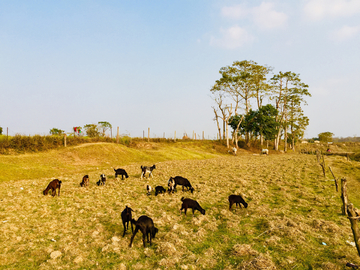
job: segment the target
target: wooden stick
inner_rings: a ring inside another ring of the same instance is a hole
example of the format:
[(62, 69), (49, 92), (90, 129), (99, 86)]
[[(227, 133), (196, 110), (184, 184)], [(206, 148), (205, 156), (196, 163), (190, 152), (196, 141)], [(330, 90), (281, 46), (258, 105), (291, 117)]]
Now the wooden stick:
[(351, 228), (353, 233), (354, 239), (359, 256), (360, 256), (360, 245), (359, 241), (360, 235), (358, 224), (357, 224), (358, 222), (356, 218), (356, 214), (355, 209), (352, 203), (351, 203), (347, 205), (347, 214), (349, 218), (351, 224)]
[(346, 208), (348, 204), (347, 187), (347, 180), (344, 178), (342, 178), (341, 181), (341, 198), (343, 203), (342, 208), (342, 213), (343, 215), (347, 215), (346, 210)]
[(338, 187), (337, 180), (330, 166), (329, 165), (329, 169), (333, 176), (335, 181), (336, 191), (337, 193), (338, 191)]

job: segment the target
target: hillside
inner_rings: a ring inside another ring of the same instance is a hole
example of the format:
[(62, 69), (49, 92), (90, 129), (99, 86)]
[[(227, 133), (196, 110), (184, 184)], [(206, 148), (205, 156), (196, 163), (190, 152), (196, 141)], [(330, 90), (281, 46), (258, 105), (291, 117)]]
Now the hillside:
[[(315, 156), (294, 154), (259, 156), (243, 151), (237, 156), (227, 155), (225, 151), (210, 144), (159, 144), (154, 143), (127, 147), (111, 144), (86, 145), (42, 153), (13, 156), (0, 156), (1, 168), (0, 196), (1, 200), (0, 269), (7, 269), (214, 269), (346, 269), (345, 264), (351, 262), (360, 265), (360, 260), (355, 247), (350, 245), (353, 239), (348, 219), (341, 215), (340, 193), (335, 192), (334, 183), (329, 176), (325, 181)], [(120, 213), (126, 206), (130, 206), (136, 219), (142, 215), (150, 215), (159, 231), (151, 247), (143, 248), (140, 231), (136, 236), (133, 247), (129, 248), (131, 232), (122, 237), (123, 229)], [(327, 165), (331, 166), (336, 176), (348, 178), (349, 198), (356, 206), (360, 205), (358, 176), (360, 167), (356, 162), (347, 161), (342, 157), (326, 157)], [(180, 186), (175, 194), (146, 196), (145, 186), (149, 184), (153, 186), (161, 185), (165, 187), (170, 176), (182, 175), (190, 180), (196, 190), (193, 194), (181, 191)], [(197, 212), (180, 215), (181, 197), (195, 198), (206, 211), (205, 216)], [(43, 196), (41, 192), (52, 178), (59, 178), (63, 183), (60, 197)], [(249, 205), (247, 209), (235, 208), (229, 212), (227, 197), (231, 194), (242, 194)], [(153, 179), (140, 179), (140, 165), (156, 165)], [(112, 167), (125, 168), (130, 177), (124, 180), (114, 178)], [(101, 187), (94, 185), (102, 172), (108, 176), (108, 185)], [(86, 174), (90, 175), (90, 187), (80, 188), (81, 177)]]

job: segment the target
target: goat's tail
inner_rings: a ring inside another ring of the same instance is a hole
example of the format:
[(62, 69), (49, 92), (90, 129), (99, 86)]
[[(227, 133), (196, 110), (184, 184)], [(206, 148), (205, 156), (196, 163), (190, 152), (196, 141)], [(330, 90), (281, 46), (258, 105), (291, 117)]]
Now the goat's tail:
[(184, 201), (184, 197), (183, 198), (182, 196), (181, 201)]

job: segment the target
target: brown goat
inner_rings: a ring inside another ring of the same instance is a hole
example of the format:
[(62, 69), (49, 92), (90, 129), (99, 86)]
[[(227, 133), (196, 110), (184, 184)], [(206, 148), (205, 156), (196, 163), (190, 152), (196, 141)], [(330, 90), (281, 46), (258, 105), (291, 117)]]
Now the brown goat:
[(183, 202), (180, 210), (180, 213), (182, 213), (183, 208), (186, 216), (187, 209), (190, 208), (192, 209), (193, 215), (194, 217), (194, 211), (197, 210), (202, 214), (205, 215), (205, 210), (201, 207), (197, 201), (187, 198), (182, 197), (181, 200)]
[(89, 176), (87, 175), (86, 174), (83, 178), (81, 183), (80, 184), (81, 187), (87, 187), (89, 184)]
[(59, 179), (55, 179), (53, 180), (49, 183), (47, 187), (43, 192), (44, 195), (47, 195), (50, 189), (52, 190), (52, 196), (54, 197), (56, 194), (56, 189), (60, 189), (58, 191), (58, 196), (60, 196), (60, 190), (62, 181), (57, 180)]

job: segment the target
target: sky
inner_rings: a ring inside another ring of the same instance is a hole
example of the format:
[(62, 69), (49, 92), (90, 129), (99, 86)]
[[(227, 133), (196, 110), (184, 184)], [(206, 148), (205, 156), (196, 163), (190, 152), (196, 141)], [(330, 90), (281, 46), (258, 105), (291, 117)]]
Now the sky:
[(273, 74), (290, 71), (297, 73), (302, 81), (308, 85), (312, 97), (306, 98), (308, 105), (304, 107), (304, 114), (309, 117), (310, 123), (305, 133), (305, 138), (312, 138), (323, 132), (331, 131), (335, 137), (360, 136), (360, 126), (355, 119), (360, 119), (360, 91), (357, 79), (360, 75), (360, 0), (278, 0), (270, 1), (190, 0), (114, 1), (76, 0), (50, 1), (4, 0), (0, 2), (0, 126), (11, 135), (47, 135), (52, 127), (71, 132), (73, 127), (106, 121), (112, 124), (114, 137), (118, 126), (121, 134), (140, 138), (150, 130), (150, 137), (173, 137), (176, 131), (178, 139), (186, 133), (191, 137), (193, 132), (211, 139), (216, 138), (217, 129), (212, 108), (215, 104), (209, 90), (220, 77), (219, 71), (222, 67), (231, 66), (234, 61), (251, 60), (259, 64), (273, 67)]

